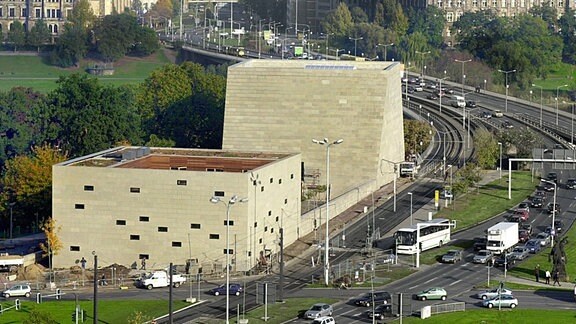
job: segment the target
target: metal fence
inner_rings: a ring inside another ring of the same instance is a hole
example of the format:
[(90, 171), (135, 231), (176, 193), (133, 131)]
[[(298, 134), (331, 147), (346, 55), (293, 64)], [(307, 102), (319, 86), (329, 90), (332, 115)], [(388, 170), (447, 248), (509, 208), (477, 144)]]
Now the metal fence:
[(455, 302), (457, 303), (441, 304), (435, 305), (431, 305), (431, 313), (432, 315), (437, 314), (453, 312), (465, 311), (465, 302)]

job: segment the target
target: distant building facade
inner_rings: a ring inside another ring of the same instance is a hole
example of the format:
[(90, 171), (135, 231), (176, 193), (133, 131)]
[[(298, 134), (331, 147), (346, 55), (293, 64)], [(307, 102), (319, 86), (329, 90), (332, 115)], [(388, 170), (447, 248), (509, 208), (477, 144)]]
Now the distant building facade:
[[(64, 247), (53, 259), (53, 267), (64, 268), (77, 264), (83, 257), (88, 258), (94, 251), (99, 257), (99, 264), (105, 266), (115, 263), (131, 267), (139, 267), (144, 258), (149, 269), (163, 269), (171, 262), (184, 265), (191, 258), (191, 272), (221, 272), (225, 268), (226, 250), (230, 253), (231, 266), (234, 271), (246, 271), (267, 266), (270, 262), (270, 256), (279, 253), (280, 227), (284, 228), (284, 241), (287, 245), (297, 240), (300, 218), (300, 153), (273, 153), (138, 147), (119, 147), (53, 165), (53, 217), (62, 230), (58, 233)], [(229, 223), (227, 223), (227, 204), (235, 194), (239, 199), (229, 208)], [(230, 225), (228, 250), (226, 244), (226, 224)], [(210, 201), (214, 195), (223, 201), (215, 204)], [(240, 203), (239, 198), (247, 198), (246, 202)]]

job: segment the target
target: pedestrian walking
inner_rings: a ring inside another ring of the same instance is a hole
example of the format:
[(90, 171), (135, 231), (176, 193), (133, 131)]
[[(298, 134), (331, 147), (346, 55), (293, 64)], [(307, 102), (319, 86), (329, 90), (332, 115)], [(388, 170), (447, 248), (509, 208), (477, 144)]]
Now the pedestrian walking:
[(546, 284), (550, 284), (551, 272), (548, 270), (546, 270), (545, 274)]
[(106, 286), (107, 284), (105, 275), (103, 274), (101, 278), (101, 284), (102, 286)]
[(539, 282), (540, 274), (540, 267), (541, 266), (537, 265), (534, 270), (535, 278), (536, 282)]
[(557, 282), (558, 284), (558, 286), (562, 286), (561, 285), (559, 281), (559, 272), (558, 270), (554, 272), (553, 279), (553, 286), (555, 286)]
[(81, 262), (80, 260), (82, 270), (85, 270), (86, 264), (87, 262), (85, 258), (83, 256), (81, 260)]
[(141, 268), (139, 269), (143, 270), (146, 270), (146, 258), (142, 258), (141, 263)]

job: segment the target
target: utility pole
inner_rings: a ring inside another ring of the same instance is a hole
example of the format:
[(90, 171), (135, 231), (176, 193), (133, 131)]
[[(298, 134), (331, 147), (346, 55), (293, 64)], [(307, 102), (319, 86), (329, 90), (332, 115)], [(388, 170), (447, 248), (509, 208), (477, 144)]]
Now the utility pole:
[(284, 290), (284, 234), (283, 227), (281, 227), (280, 230), (280, 270), (279, 287), (280, 285), (279, 294), (279, 302), (283, 302)]

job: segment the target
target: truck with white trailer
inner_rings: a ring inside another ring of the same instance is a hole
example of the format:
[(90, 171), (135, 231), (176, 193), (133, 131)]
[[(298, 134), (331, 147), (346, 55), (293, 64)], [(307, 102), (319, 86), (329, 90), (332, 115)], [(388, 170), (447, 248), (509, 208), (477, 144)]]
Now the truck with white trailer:
[(0, 253), (0, 271), (8, 271), (13, 272), (24, 265), (24, 257), (19, 255), (10, 255), (6, 253)]
[(513, 248), (519, 241), (518, 230), (518, 223), (514, 222), (501, 222), (487, 229), (487, 238), (486, 249), (490, 251), (495, 254), (501, 254), (505, 252), (510, 252)]
[[(168, 287), (170, 284), (170, 279), (169, 274), (165, 271), (154, 271), (137, 280), (136, 284), (138, 287), (145, 288), (149, 290), (160, 287)], [(186, 282), (186, 278), (181, 275), (177, 274), (172, 274), (172, 286), (176, 288), (180, 287), (184, 283)]]

